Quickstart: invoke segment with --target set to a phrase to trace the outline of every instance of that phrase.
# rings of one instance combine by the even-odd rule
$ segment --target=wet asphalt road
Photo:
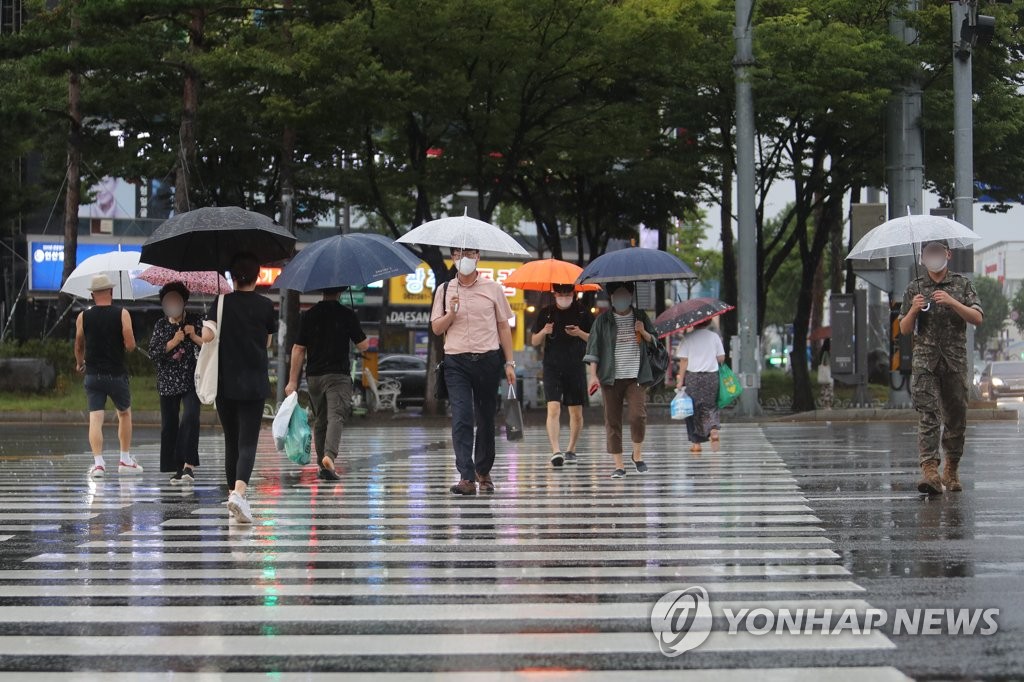
[[[851,579],[865,589],[862,597],[874,607],[891,612],[900,608],[999,608],[999,632],[992,636],[925,636],[889,635],[897,648],[857,656],[858,665],[892,666],[911,678],[925,680],[1024,680],[1024,464],[1024,442],[1018,423],[989,422],[970,425],[961,473],[965,491],[929,499],[916,493],[916,432],[913,424],[764,424],[763,432],[802,490]],[[87,447],[84,428],[55,427],[41,432],[37,426],[2,426],[0,459],[47,459],[49,455],[84,451]],[[153,445],[159,436],[155,429],[137,429],[135,443]],[[813,665],[813,660],[801,659],[799,665]]]
[[[842,557],[842,563],[866,592],[865,597],[877,608],[1000,608],[999,632],[992,636],[891,636],[898,649],[881,657],[916,680],[1024,679],[1024,441],[1019,424],[989,422],[970,425],[961,473],[965,491],[928,499],[916,493],[916,430],[913,424],[864,424],[766,427],[765,433],[789,467]]]

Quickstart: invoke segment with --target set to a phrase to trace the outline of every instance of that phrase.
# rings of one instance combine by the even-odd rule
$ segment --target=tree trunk
[[[195,125],[198,107],[199,87],[199,75],[193,64],[189,63],[185,66],[182,96],[182,111],[179,129],[179,146],[175,169],[175,193],[174,200],[176,213],[184,213],[192,208],[190,197],[190,174],[193,169],[196,156],[196,142]],[[188,51],[191,56],[203,48],[206,11],[201,9],[192,9],[188,30],[189,42]]]
[[[795,412],[809,411],[815,409],[813,389],[807,359],[807,344],[809,327],[811,319],[811,302],[814,278],[818,270],[831,235],[828,227],[835,223],[833,215],[841,210],[843,192],[838,199],[832,195],[827,199],[822,217],[822,224],[816,227],[808,249],[802,248],[803,262],[801,273],[801,286],[798,298],[797,310],[794,322],[793,348],[790,357],[793,379],[793,408]],[[806,222],[797,229],[807,229],[807,211],[801,211],[798,219]],[[801,245],[806,244],[808,235],[804,234]]]
[[[722,156],[722,172],[720,180],[720,215],[723,264],[721,286],[721,298],[727,303],[734,306],[738,303],[737,266],[734,235],[732,227],[733,215],[733,184],[734,165],[730,133],[723,128],[722,133],[724,150]],[[721,317],[722,334],[726,342],[738,334],[738,318],[735,310]]]
[[[81,80],[80,75],[74,68],[69,72],[68,85],[68,121],[66,187],[64,210],[64,257],[61,284],[65,283],[77,264],[79,210],[81,195],[81,166],[82,145]],[[77,12],[78,2],[71,3],[71,25],[72,39],[69,48],[72,52],[78,48],[77,36],[79,27]],[[66,338],[70,336],[70,316],[64,315],[57,323],[58,338]],[[68,310],[73,302],[73,296],[62,294],[59,299],[61,311]]]

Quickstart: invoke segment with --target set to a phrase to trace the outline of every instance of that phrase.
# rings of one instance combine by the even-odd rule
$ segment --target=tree
[[[975,345],[980,354],[984,357],[985,353],[993,343],[997,344],[1009,316],[1010,308],[1010,303],[1004,293],[1002,286],[997,280],[987,277],[976,277],[973,282],[985,312],[983,322],[975,328]]]
[[[1024,287],[1019,287],[1012,300],[1009,304],[1010,315],[1019,333],[1024,334]]]
[[[689,265],[698,277],[684,282],[687,289],[687,298],[692,297],[692,289],[697,283],[706,286],[722,280],[722,252],[715,249],[708,249],[703,246],[706,236],[708,227],[703,209],[690,210],[679,220],[678,224],[672,231],[673,238],[670,242],[669,251]]]

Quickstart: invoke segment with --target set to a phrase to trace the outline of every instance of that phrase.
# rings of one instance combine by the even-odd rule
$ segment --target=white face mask
[[[621,296],[614,296],[611,301],[614,308],[617,312],[625,312],[631,307],[632,299],[632,295],[623,295]]]
[[[478,259],[463,257],[458,260],[456,265],[459,273],[462,275],[467,277],[476,272]]]
[[[922,264],[932,273],[938,274],[947,268],[948,262],[945,256],[930,256],[923,259]]]
[[[570,307],[574,298],[570,295],[556,295],[555,300],[556,306],[561,309],[566,309]]]

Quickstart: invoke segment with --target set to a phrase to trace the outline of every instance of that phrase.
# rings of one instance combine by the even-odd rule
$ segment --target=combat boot
[[[919,492],[930,495],[935,495],[942,494],[943,490],[943,485],[938,470],[938,460],[934,459],[930,459],[921,463],[922,479],[918,484],[918,488]]]
[[[951,459],[947,457],[944,464],[942,475],[942,482],[947,491],[958,492],[964,490],[958,476],[958,470],[959,460]]]

